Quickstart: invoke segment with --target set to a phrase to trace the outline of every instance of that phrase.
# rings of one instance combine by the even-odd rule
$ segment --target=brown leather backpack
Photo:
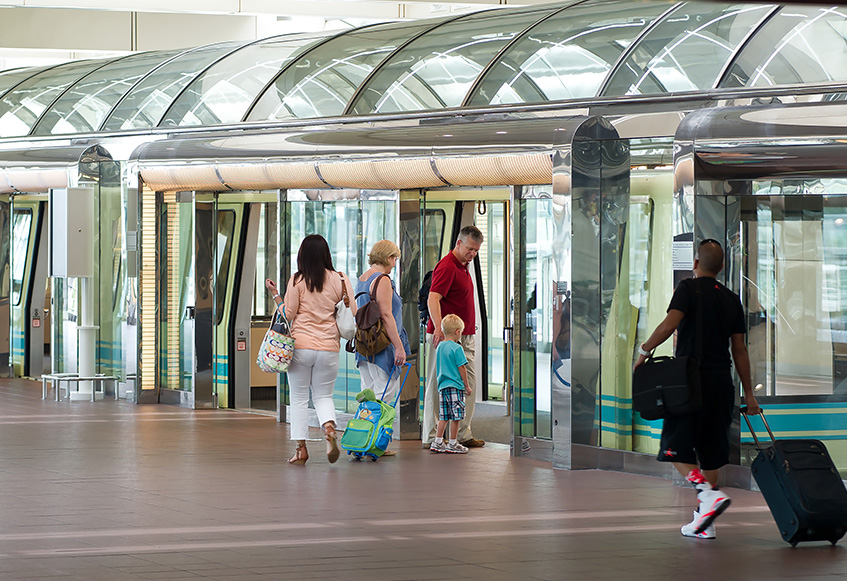
[[[385,324],[381,317],[381,310],[376,299],[376,289],[381,279],[389,275],[381,274],[375,279],[370,293],[364,292],[357,293],[356,297],[369,294],[369,301],[364,305],[358,308],[355,316],[357,329],[353,344],[355,351],[364,356],[369,357],[373,356],[387,348],[391,342],[385,329]]]

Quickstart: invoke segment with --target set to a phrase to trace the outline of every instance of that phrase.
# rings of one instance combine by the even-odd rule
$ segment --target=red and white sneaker
[[[701,533],[710,527],[716,518],[722,514],[731,503],[731,499],[717,487],[713,487],[705,478],[699,470],[692,470],[687,477],[687,480],[693,483],[698,491],[697,494],[699,502],[699,506],[697,510],[695,519],[692,523],[695,534]]]
[[[699,514],[696,510],[693,514],[693,521],[681,527],[681,532],[683,536],[701,539],[712,539],[716,538],[716,531],[714,523],[711,524],[703,530],[699,532],[695,532],[700,521]]]

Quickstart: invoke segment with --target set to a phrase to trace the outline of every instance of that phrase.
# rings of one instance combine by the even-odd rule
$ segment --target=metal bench
[[[54,374],[46,374],[41,376],[43,386],[42,399],[46,399],[48,390],[48,380],[55,390],[55,400],[60,401],[61,382],[68,382],[65,388],[68,392],[69,399],[71,392],[70,384],[73,382],[77,383],[77,392],[80,381],[89,381],[93,382],[91,396],[91,401],[94,402],[98,393],[105,397],[105,388],[103,382],[108,381],[117,382],[118,377],[99,374],[92,376],[81,376],[77,373],[58,373]],[[115,399],[118,399],[118,393],[117,386],[115,383]]]

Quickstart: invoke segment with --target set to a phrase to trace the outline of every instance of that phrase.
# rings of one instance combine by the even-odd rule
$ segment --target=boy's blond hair
[[[457,331],[459,332],[464,331],[465,325],[461,318],[454,314],[447,314],[442,320],[441,325],[441,329],[445,336],[449,336],[454,335]]]

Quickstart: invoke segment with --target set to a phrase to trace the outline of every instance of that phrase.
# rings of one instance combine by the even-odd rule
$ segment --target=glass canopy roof
[[[147,130],[159,127],[210,126],[220,124],[434,110],[467,106],[534,103],[632,95],[653,95],[727,88],[847,82],[847,8],[822,6],[644,0],[587,0],[519,8],[491,9],[449,18],[380,24],[334,33],[289,35],[252,42],[224,42],[182,51],[145,52],[115,59],[77,61],[56,66],[0,71],[0,138]]]

